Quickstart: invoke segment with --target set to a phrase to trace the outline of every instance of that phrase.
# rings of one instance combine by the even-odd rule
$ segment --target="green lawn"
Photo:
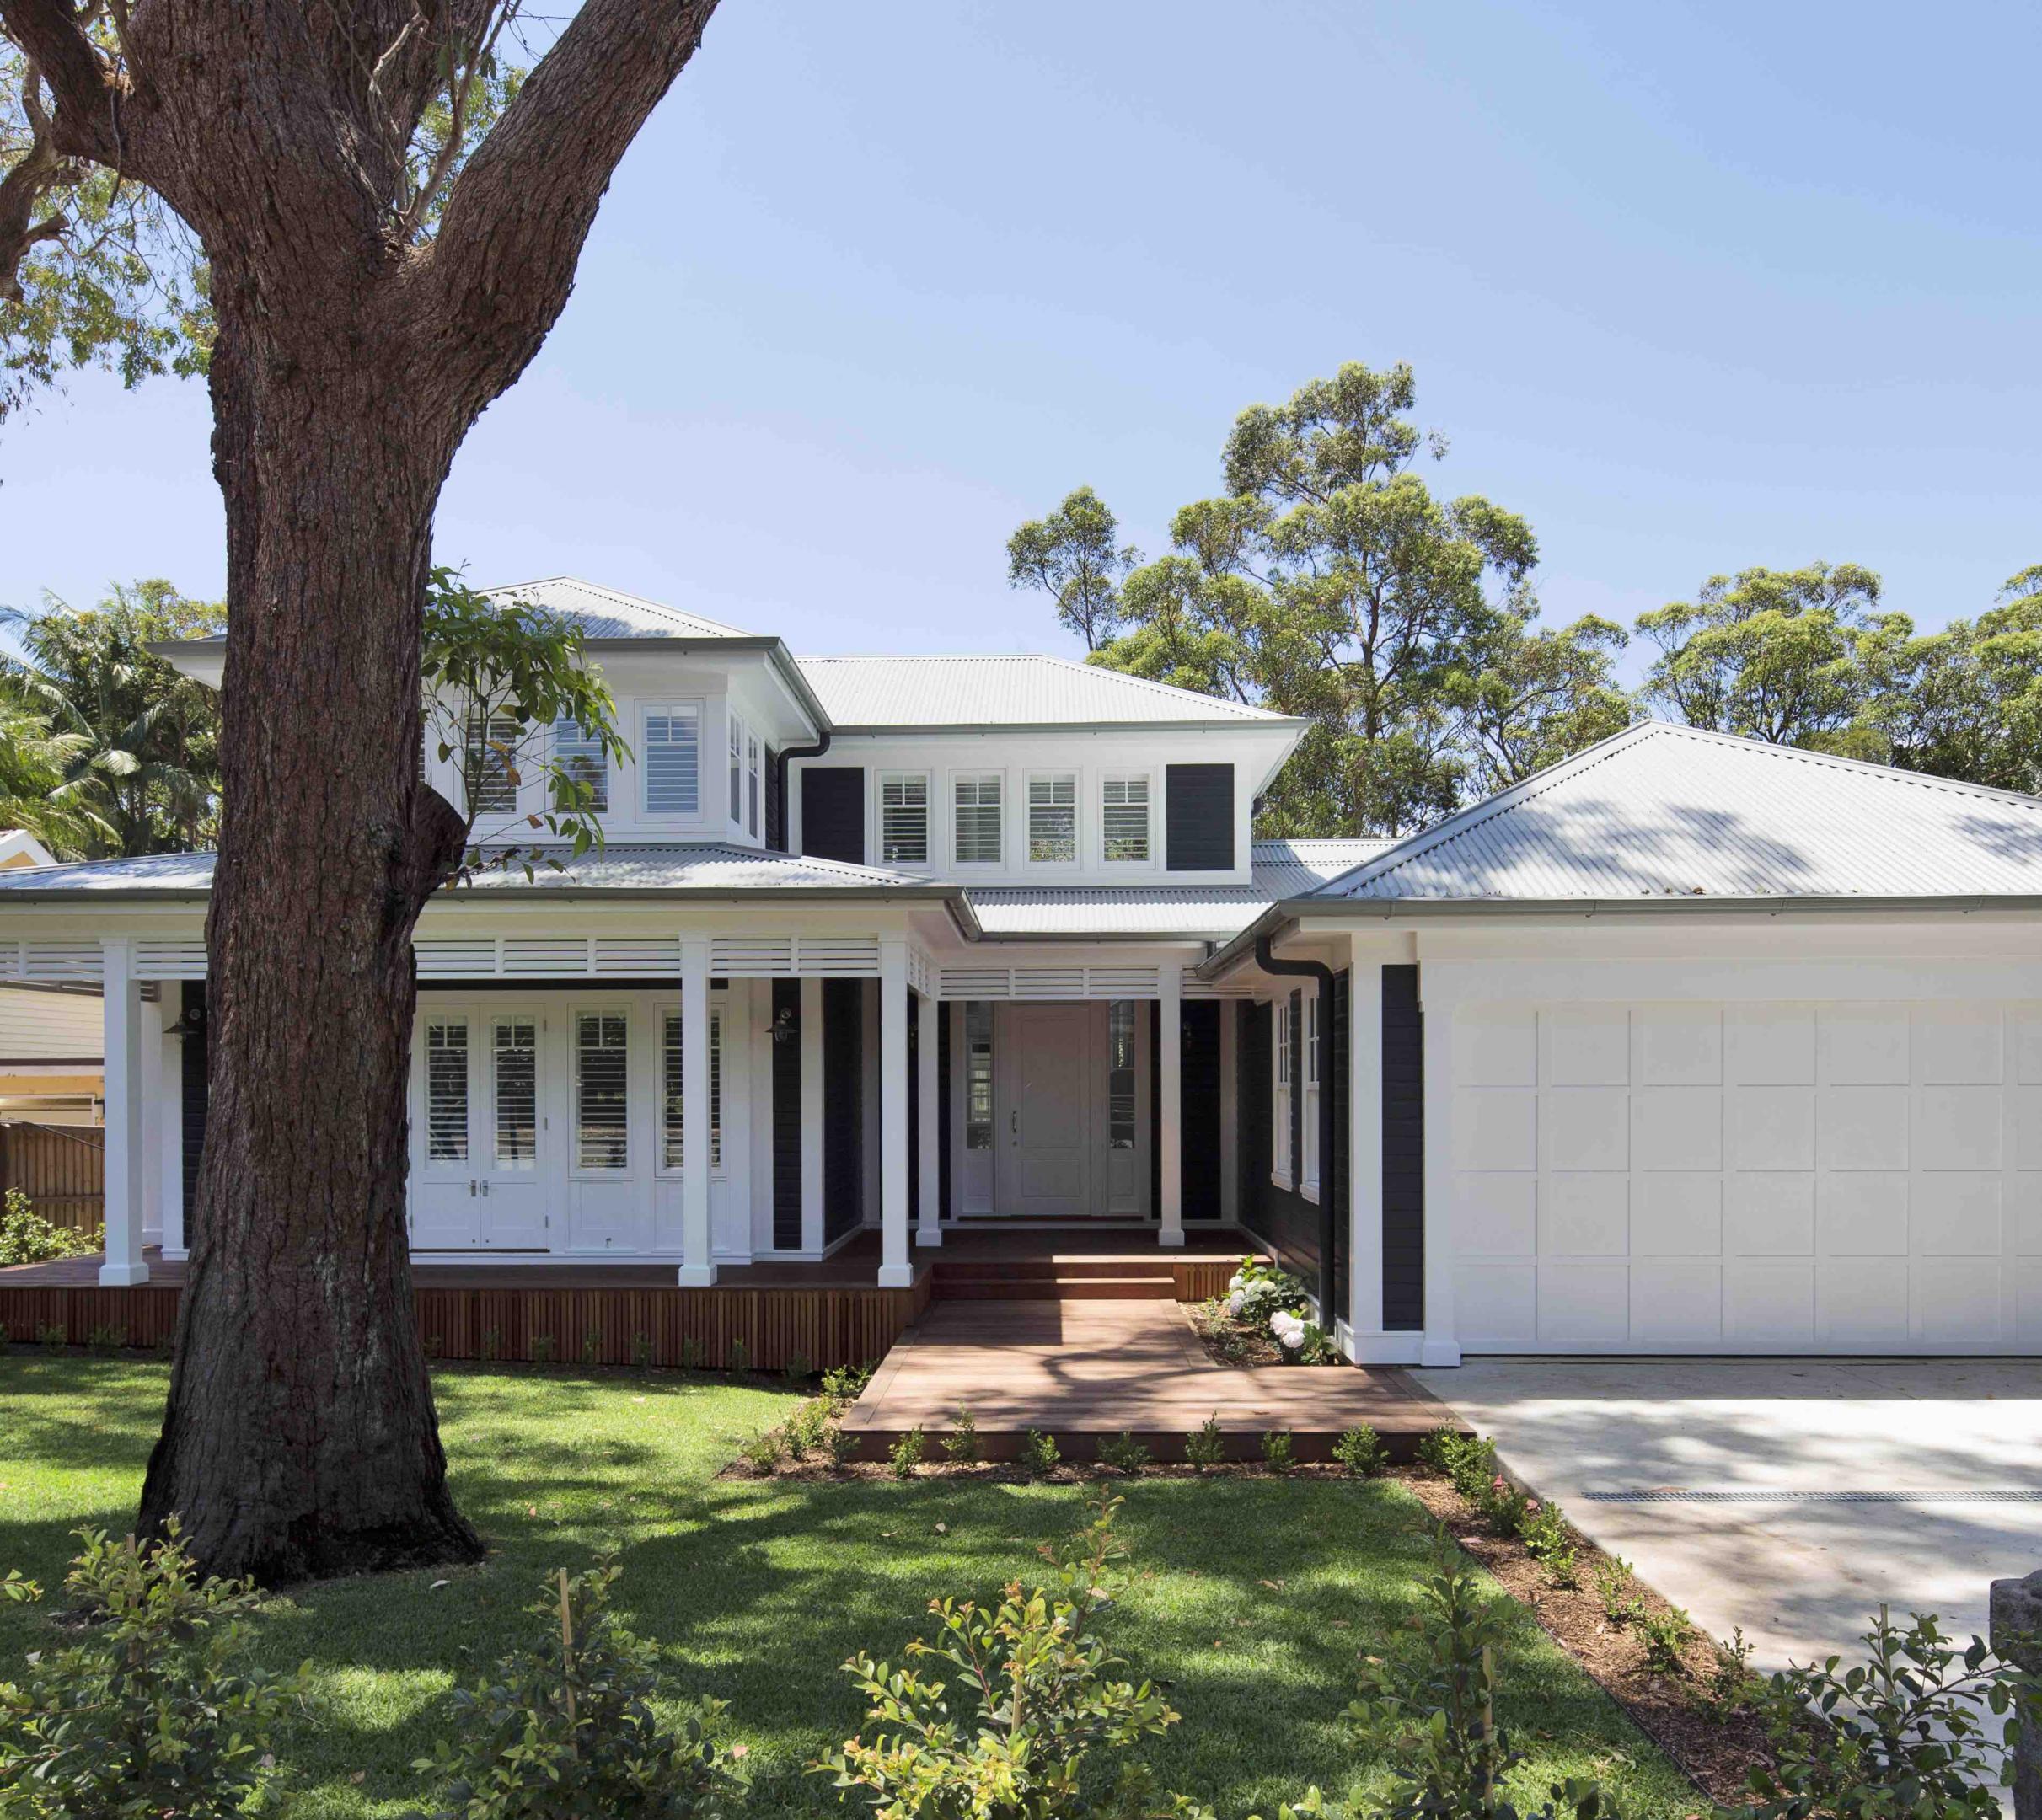
[[[1032,1566],[1035,1544],[1076,1524],[1079,1487],[868,1480],[812,1485],[716,1480],[742,1439],[780,1419],[791,1403],[779,1393],[671,1373],[553,1374],[482,1368],[442,1369],[437,1385],[459,1500],[495,1547],[480,1568],[333,1584],[270,1602],[260,1623],[262,1649],[279,1665],[310,1659],[325,1698],[323,1712],[285,1742],[298,1814],[314,1820],[401,1814],[417,1799],[407,1764],[427,1748],[447,1687],[501,1651],[540,1573],[613,1547],[624,1566],[620,1603],[631,1628],[658,1642],[676,1692],[724,1698],[758,1780],[754,1811],[770,1815],[837,1811],[833,1792],[801,1766],[857,1726],[860,1709],[836,1669],[856,1646],[889,1655],[922,1628],[925,1602],[940,1593],[980,1594]],[[1423,1511],[1394,1485],[1242,1480],[1155,1480],[1131,1485],[1123,1525],[1140,1581],[1110,1623],[1115,1645],[1166,1689],[1185,1720],[1155,1751],[1162,1778],[1233,1817],[1295,1795],[1313,1780],[1344,1796],[1367,1770],[1340,1722],[1357,1654],[1380,1647],[1407,1614],[1431,1544]],[[127,1523],[156,1421],[166,1372],[154,1362],[18,1354],[0,1359],[0,1566],[58,1581],[77,1525]],[[1528,1789],[1569,1773],[1600,1773],[1629,1814],[1690,1813],[1697,1800],[1679,1774],[1522,1613],[1513,1609],[1504,1718],[1535,1755]],[[0,1678],[45,1634],[35,1610],[0,1605]]]

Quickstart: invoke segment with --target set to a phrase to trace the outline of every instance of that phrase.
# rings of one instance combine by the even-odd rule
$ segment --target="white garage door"
[[[1948,1352],[2042,1350],[2042,1005],[1937,1002],[1553,1006],[1462,1004],[1454,1015],[1449,1147],[1454,1175],[1455,1325],[1466,1351]]]

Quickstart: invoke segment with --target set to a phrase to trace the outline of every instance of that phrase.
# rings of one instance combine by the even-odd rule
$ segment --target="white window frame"
[[[761,833],[760,816],[763,797],[761,772],[761,743],[758,733],[747,730],[748,760],[747,796],[748,833],[753,839],[759,839]]]
[[[531,731],[523,727],[515,715],[501,710],[485,715],[472,709],[464,720],[461,770],[463,788],[470,813],[476,816],[519,814],[525,793],[522,774],[527,768],[520,763],[524,747],[532,741]],[[474,795],[479,773],[485,784],[493,776],[500,777],[507,798],[501,800],[475,800]]]
[[[636,726],[639,737],[636,756],[635,806],[640,822],[648,826],[699,825],[704,822],[704,737],[705,701],[698,696],[641,699],[637,704]],[[691,713],[695,728],[695,805],[692,812],[668,810],[655,811],[651,806],[649,792],[652,777],[652,747],[648,731],[651,719],[661,716],[684,716]]]
[[[930,773],[909,769],[877,770],[873,781],[874,806],[871,824],[876,832],[871,863],[879,866],[931,870],[935,863],[935,835],[933,810],[934,783]],[[887,786],[918,783],[922,786],[923,855],[919,859],[889,859],[887,855]]]
[[[724,1007],[712,1000],[709,1015],[710,1175],[712,1181],[726,1179],[727,1148],[725,1142],[724,1101],[727,1058],[723,1051]],[[656,1090],[656,1175],[663,1180],[678,1180],[683,1173],[686,1133],[684,1125],[682,1132],[682,1159],[668,1162],[667,1113],[668,1100],[667,1032],[669,1020],[679,1019],[682,1009],[678,1001],[666,1001],[658,1007],[658,1052]]]
[[[1272,1183],[1287,1191],[1292,1187],[1292,1159],[1290,1154],[1290,1099],[1292,1089],[1289,1063],[1290,1045],[1291,996],[1286,992],[1273,1001],[1272,1024],[1273,1092],[1272,1096]]]
[[[1005,787],[1007,775],[1001,770],[957,770],[950,774],[946,794],[949,800],[952,864],[960,870],[999,870],[1005,866],[1007,824],[1005,813],[1008,800]],[[962,854],[962,842],[958,838],[960,805],[957,797],[959,787],[968,783],[978,790],[989,782],[997,784],[999,822],[998,854],[993,859],[966,859]],[[988,806],[974,803],[971,807],[982,808]]]
[[[1115,870],[1154,870],[1157,862],[1156,820],[1157,783],[1153,771],[1130,769],[1114,769],[1103,772],[1099,779],[1099,852],[1101,866]],[[1109,787],[1139,784],[1144,792],[1144,854],[1140,859],[1113,858],[1108,852],[1110,807],[1106,800]]]
[[[1299,1191],[1306,1199],[1317,1202],[1320,1180],[1320,1159],[1318,1154],[1318,1106],[1321,1090],[1318,1036],[1321,1001],[1316,983],[1306,988],[1301,1001],[1305,1016],[1301,1047],[1305,1076],[1300,1121],[1301,1165]]]
[[[1081,812],[1083,792],[1081,774],[1074,768],[1028,772],[1024,783],[1023,861],[1031,870],[1071,870],[1080,865],[1084,833]],[[1035,794],[1037,784],[1069,785],[1070,825],[1069,858],[1059,859],[1037,859],[1034,854],[1036,803]],[[1053,801],[1042,806],[1053,811],[1064,806]]]
[[[485,1009],[483,1018],[487,1040],[483,1047],[485,1087],[483,1108],[487,1120],[488,1172],[501,1179],[536,1179],[541,1169],[546,1100],[546,1084],[544,1077],[545,1018],[537,1008],[518,1006]],[[501,1027],[527,1025],[531,1031],[532,1112],[532,1155],[521,1160],[505,1161],[501,1153],[503,1105],[502,1059],[506,1052],[497,1040]]]
[[[576,758],[592,758],[597,774],[585,780],[594,786],[596,800],[590,812],[606,815],[611,811],[613,776],[608,754],[600,740],[590,738],[584,729],[571,717],[564,716],[555,721],[551,731],[555,769],[566,770]],[[561,806],[556,790],[552,806],[557,809]]]
[[[633,1180],[637,1173],[633,1112],[637,1061],[635,1056],[634,1008],[626,1002],[577,1004],[570,1007],[568,1037],[571,1057],[568,1115],[570,1178],[587,1182],[618,1182]],[[620,1052],[624,1062],[624,1150],[622,1165],[613,1167],[582,1163],[582,1093],[583,1054],[580,1027],[583,1017],[620,1018],[624,1024],[624,1043]]]
[[[728,737],[728,820],[741,832],[743,826],[743,752],[746,731],[743,722],[734,710],[727,710],[726,715]]]

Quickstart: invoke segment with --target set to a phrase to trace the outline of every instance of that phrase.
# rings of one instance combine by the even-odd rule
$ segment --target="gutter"
[[[1320,1011],[1317,1019],[1317,1154],[1319,1164],[1319,1302],[1321,1326],[1332,1332],[1338,1212],[1332,1195],[1334,1046],[1333,1043],[1333,971],[1321,961],[1278,959],[1272,952],[1270,935],[1262,934],[1256,939],[1255,952],[1257,966],[1270,975],[1313,978],[1318,983]],[[1294,1179],[1302,1183],[1301,1159],[1292,1159]],[[1301,1084],[1293,1083],[1293,1093],[1299,1091]]]
[[[788,795],[789,768],[792,760],[820,757],[829,751],[833,740],[833,731],[824,719],[819,719],[817,724],[820,729],[817,741],[811,746],[784,747],[772,756],[774,770],[774,787],[779,793],[781,808],[781,836],[784,843],[788,841],[792,806]]]

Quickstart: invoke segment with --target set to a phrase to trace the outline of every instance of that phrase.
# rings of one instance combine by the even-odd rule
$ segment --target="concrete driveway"
[[[1761,1669],[1852,1648],[1878,1606],[1932,1612],[1960,1641],[1986,1629],[1988,1581],[2042,1567],[2042,1361],[1494,1359],[1412,1374],[1490,1437],[1513,1476],[1562,1504],[1573,1523],[1719,1638],[1741,1625]],[[1637,1494],[1671,1491],[1715,1496],[1640,1499]]]

